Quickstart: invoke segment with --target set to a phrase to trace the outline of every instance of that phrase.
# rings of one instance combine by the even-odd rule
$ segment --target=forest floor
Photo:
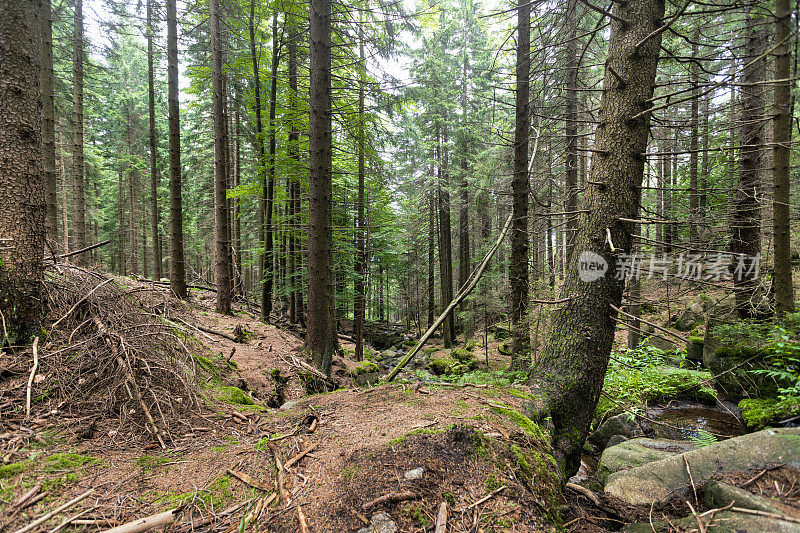
[[[125,295],[136,294],[145,309],[156,309],[173,324],[184,324],[198,362],[207,372],[197,372],[195,385],[201,397],[199,407],[185,412],[162,432],[166,445],[163,449],[143,424],[112,410],[100,416],[74,409],[68,398],[48,398],[46,392],[27,418],[22,407],[30,369],[0,362],[0,383],[9,392],[0,398],[0,531],[15,531],[57,511],[27,531],[57,531],[64,528],[96,531],[176,508],[172,531],[354,531],[375,522],[375,531],[392,531],[391,522],[402,532],[433,531],[444,503],[447,531],[546,531],[565,526],[572,531],[618,530],[624,523],[647,519],[647,510],[633,508],[600,493],[599,507],[584,495],[568,490],[562,494],[542,430],[519,413],[530,392],[523,384],[406,382],[365,387],[355,386],[356,362],[335,357],[336,391],[308,395],[315,377],[302,367],[302,340],[295,332],[262,323],[242,305],[236,303],[233,317],[214,313],[214,293],[194,289],[188,302],[177,301],[165,288],[117,277]],[[508,364],[492,342],[482,368],[490,374]],[[683,502],[656,510],[667,516],[686,516]],[[36,374],[35,386],[43,387],[53,376]],[[59,507],[81,495],[83,499],[65,508]],[[83,342],[69,334],[70,344]]]

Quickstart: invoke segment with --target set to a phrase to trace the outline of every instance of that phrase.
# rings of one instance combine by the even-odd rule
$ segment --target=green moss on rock
[[[768,398],[746,399],[740,401],[739,406],[743,417],[749,428],[754,429],[760,429],[778,421],[796,414],[800,412],[800,397],[790,396],[782,399],[776,398]]]

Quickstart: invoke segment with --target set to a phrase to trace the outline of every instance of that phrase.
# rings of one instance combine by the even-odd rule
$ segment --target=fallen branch
[[[33,364],[27,384],[26,397],[26,418],[30,417],[31,405],[31,391],[36,371],[37,371],[39,363],[38,358],[38,347],[39,337],[37,336],[34,340],[32,345],[33,357]]]
[[[70,308],[65,315],[60,318],[50,327],[50,331],[54,331],[58,325],[64,320],[83,302],[87,299],[97,290],[101,287],[114,280],[113,278],[109,278],[97,285],[83,297]]]
[[[800,524],[800,519],[796,518],[783,514],[762,511],[756,510],[737,507],[731,507],[732,511],[759,516],[791,522]]]
[[[298,517],[300,528],[301,533],[309,533],[309,529],[306,520],[305,516],[300,505],[298,505],[297,509],[298,513]]]
[[[29,499],[38,493],[41,489],[43,485],[36,483],[32,488],[17,499],[13,504],[15,507],[19,507],[26,503]]]
[[[446,531],[448,514],[447,511],[447,503],[448,502],[444,501],[440,504],[437,516],[435,527],[435,533],[445,533]]]
[[[314,443],[306,449],[292,458],[287,461],[284,465],[284,469],[288,470],[288,469],[304,457],[310,452],[317,448],[318,443]]]
[[[385,380],[390,383],[399,373],[413,358],[421,349],[424,344],[433,334],[455,308],[473,289],[481,277],[487,265],[496,252],[506,235],[511,224],[513,213],[508,218],[496,242],[486,255],[463,288],[459,292],[439,317],[428,329],[423,335],[412,350],[406,355],[390,373]]]
[[[418,498],[419,494],[405,490],[404,492],[393,492],[379,497],[362,505],[362,509],[366,511],[377,505],[397,503]]]
[[[289,495],[284,486],[284,473],[283,466],[278,453],[276,449],[270,444],[270,447],[274,457],[277,470],[277,478],[278,490],[280,494],[282,500],[286,505],[289,500]]]
[[[475,502],[466,507],[465,510],[471,509],[487,501],[492,498],[499,493],[507,488],[507,486],[503,485]]]
[[[55,257],[61,259],[74,256],[109,244],[112,240],[106,240],[99,243],[77,250],[63,254],[58,255]]]
[[[245,473],[235,470],[228,469],[227,473],[232,476],[246,484],[257,489],[268,493],[271,489],[254,480],[252,477]]]
[[[584,487],[574,483],[566,483],[566,487],[573,491],[582,495],[589,499],[597,507],[601,507],[600,502],[597,496],[590,490]]]
[[[89,490],[47,513],[38,519],[35,520],[26,526],[16,531],[15,533],[25,533],[34,529],[44,522],[56,515],[72,507],[95,492],[94,488]]]
[[[95,508],[90,508],[83,510],[76,514],[63,520],[59,525],[49,531],[48,533],[56,533],[67,526],[74,521],[78,519],[82,516],[93,510]]]
[[[175,508],[170,510],[143,518],[135,520],[107,530],[103,533],[142,533],[156,527],[163,526],[174,522],[176,513],[180,508]]]
[[[226,333],[215,330],[199,324],[195,327],[200,331],[223,337],[234,342],[238,342],[235,337]]]

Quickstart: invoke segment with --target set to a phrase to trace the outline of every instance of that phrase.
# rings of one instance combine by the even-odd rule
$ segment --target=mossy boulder
[[[455,348],[450,351],[450,356],[459,363],[469,369],[474,369],[478,364],[474,357],[472,353],[465,349]]]
[[[431,357],[428,363],[428,367],[433,374],[438,375],[448,375],[456,373],[456,370],[458,366],[457,362],[451,359],[438,357]]]
[[[510,338],[512,334],[511,327],[505,324],[499,323],[488,327],[488,332],[492,334],[496,340],[501,341]]]
[[[663,459],[676,454],[692,450],[697,447],[692,443],[687,441],[679,441],[663,439],[635,438],[607,448],[603,452],[599,462],[596,475],[599,482],[604,484],[609,475],[616,472],[640,466],[644,464]]]
[[[766,398],[744,399],[739,402],[739,407],[742,413],[742,416],[750,429],[760,429],[784,419],[800,414],[800,397],[792,396],[781,398]]]
[[[766,430],[721,441],[690,451],[609,475],[604,489],[607,494],[621,499],[631,505],[659,505],[678,495],[689,494],[693,483],[700,487],[712,477],[729,472],[740,472],[763,467],[769,464],[782,463],[794,468],[800,467],[800,428],[782,428]],[[692,482],[687,471],[687,463],[691,470]]]
[[[754,375],[753,370],[764,370],[768,368],[766,361],[769,355],[769,346],[772,340],[770,336],[771,328],[767,325],[755,322],[739,321],[729,323],[714,319],[710,319],[707,326],[703,349],[703,365],[715,376],[714,385],[732,399],[739,399],[747,397],[774,396],[777,392],[777,385],[765,376]]]
[[[701,365],[703,361],[703,356],[704,338],[700,337],[690,337],[686,345],[686,360],[696,364]]]
[[[378,375],[379,369],[377,364],[367,360],[365,360],[358,363],[351,372],[358,385],[364,386],[378,382]]]
[[[701,303],[695,301],[693,302],[679,314],[675,318],[672,325],[679,331],[690,331],[705,321],[704,309]]]

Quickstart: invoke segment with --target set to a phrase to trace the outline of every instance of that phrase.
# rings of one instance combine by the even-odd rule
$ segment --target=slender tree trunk
[[[461,157],[461,175],[459,181],[460,202],[459,207],[459,267],[458,286],[459,290],[465,285],[471,271],[470,256],[469,221],[469,195],[467,177],[469,164],[468,127],[468,100],[467,89],[468,55],[465,47],[463,60],[462,91],[462,116],[464,135]],[[459,307],[462,312],[466,303],[462,302]]]
[[[272,307],[272,298],[274,274],[273,269],[274,232],[273,225],[273,207],[274,201],[276,137],[275,124],[277,89],[277,77],[279,54],[277,15],[277,9],[273,11],[272,28],[272,51],[271,74],[270,97],[268,127],[269,131],[269,170],[265,202],[265,234],[264,281],[261,298],[262,310],[262,321],[268,322]]]
[[[299,271],[302,261],[299,251],[297,235],[300,218],[300,185],[297,173],[300,168],[299,137],[298,121],[299,105],[297,78],[297,49],[298,31],[295,16],[287,12],[287,21],[289,36],[287,44],[288,51],[289,112],[289,119],[290,125],[287,148],[288,156],[293,165],[288,178],[289,182],[289,246],[290,298],[290,321],[294,324],[301,320],[302,308],[302,298],[300,289],[301,279]]]
[[[227,178],[225,122],[225,97],[223,89],[222,55],[219,5],[218,0],[210,0],[210,24],[213,114],[214,130],[214,201],[215,223],[215,279],[217,287],[216,311],[223,314],[231,314],[231,284],[229,264],[228,238],[227,185]]]
[[[154,27],[152,9],[152,0],[147,0],[147,36],[148,58],[148,93],[149,127],[150,169],[151,238],[153,245],[154,279],[159,279],[163,276],[159,231],[158,185],[160,180],[157,163],[158,157],[156,134],[155,100],[154,65]]]
[[[168,112],[169,134],[169,176],[170,198],[170,286],[173,293],[184,300],[187,296],[185,273],[182,209],[181,173],[180,131],[179,99],[178,84],[178,57],[176,0],[166,0],[168,56]]]
[[[41,44],[41,11],[35,2],[13,2],[0,2],[0,62],[4,71],[0,84],[0,159],[0,227],[0,308],[3,318],[3,329],[0,346],[25,344],[39,332],[44,309],[43,290],[43,258],[45,235],[45,184],[42,169],[42,102],[39,97]]]
[[[565,163],[565,195],[566,227],[565,225],[567,248],[566,260],[569,261],[573,250],[578,218],[576,212],[578,207],[578,83],[579,59],[577,49],[577,33],[578,21],[577,6],[578,0],[568,0],[566,16],[566,66],[565,131],[566,154]]]
[[[325,374],[330,374],[332,356],[338,344],[335,329],[334,291],[332,273],[332,136],[331,81],[331,0],[310,0],[310,115],[309,122],[310,164],[309,241],[308,264],[308,309],[306,341],[316,366]]]
[[[435,193],[432,189],[428,194],[429,219],[428,244],[428,258],[427,301],[428,305],[427,322],[428,328],[432,325],[435,319],[435,272],[434,268],[435,262],[435,202]],[[430,170],[432,179],[435,175],[435,170],[432,162]]]
[[[612,21],[607,62],[623,79],[625,84],[619,84],[615,76],[606,68],[599,114],[603,121],[597,126],[589,187],[585,197],[586,212],[581,213],[575,247],[561,295],[571,300],[554,309],[544,348],[532,374],[531,385],[540,395],[540,401],[529,406],[533,418],[550,415],[553,427],[551,432],[554,454],[566,480],[578,470],[582,450],[602,387],[615,333],[615,313],[612,307],[621,305],[625,281],[616,279],[612,272],[592,281],[583,281],[580,276],[588,270],[579,270],[579,266],[589,261],[613,267],[619,254],[631,254],[633,224],[619,219],[637,217],[645,161],[641,154],[646,151],[649,129],[649,114],[639,115],[651,101],[662,35],[655,32],[664,17],[664,0],[631,0],[613,6],[614,14],[627,23]]]
[[[124,178],[124,170],[121,164],[118,170],[118,181],[117,185],[118,191],[118,215],[119,221],[118,228],[119,250],[119,273],[124,276],[127,275],[126,245],[125,205]]]
[[[448,188],[449,184],[449,176],[447,146],[447,130],[445,125],[441,138],[439,153],[440,162],[438,170],[437,190],[439,234],[439,261],[441,278],[440,283],[440,291],[442,298],[442,304],[445,308],[453,299],[452,245],[450,200]],[[443,324],[443,340],[445,348],[451,348],[455,339],[455,326],[452,312],[445,320]]]
[[[734,257],[734,286],[738,289],[736,295],[736,308],[741,318],[753,316],[759,303],[756,293],[761,249],[760,242],[760,222],[761,218],[759,198],[764,128],[762,122],[764,110],[763,85],[766,75],[766,62],[762,57],[741,72],[740,81],[741,117],[738,186],[732,238],[730,247],[732,252],[739,255]],[[746,18],[746,37],[745,50],[748,64],[759,57],[764,51],[765,36],[755,2],[751,3]]]
[[[41,134],[42,148],[42,170],[44,178],[46,211],[45,220],[47,231],[47,237],[52,246],[58,246],[57,180],[55,164],[55,118],[53,76],[52,10],[50,0],[41,0],[41,7],[39,15],[41,38],[40,90],[42,106],[42,130]]]
[[[73,176],[72,199],[73,207],[72,211],[73,237],[72,248],[77,249],[85,248],[86,244],[85,211],[86,212],[84,183],[83,110],[83,55],[84,51],[83,16],[82,12],[83,0],[76,0],[74,17],[73,92]],[[79,266],[85,265],[85,254],[79,254],[71,259]]]
[[[790,51],[791,15],[789,0],[776,0],[775,41],[780,46],[776,49],[775,70],[774,105],[775,109],[774,124],[774,194],[773,198],[774,234],[774,283],[776,310],[779,316],[794,312],[794,294],[792,278],[790,243],[790,150],[792,134],[790,63]]]
[[[696,246],[698,241],[699,205],[698,178],[699,148],[699,64],[698,51],[700,35],[700,28],[696,25],[692,41],[692,54],[693,60],[690,69],[691,100],[690,113],[690,172],[689,194],[690,198],[689,213],[689,220],[690,246]]]
[[[365,134],[365,73],[366,68],[363,37],[363,33],[359,26],[359,55],[360,61],[359,70],[358,105],[358,189],[356,231],[356,254],[354,294],[354,319],[355,359],[359,361],[363,360],[363,345],[365,302],[365,291],[364,280],[367,259],[366,255],[365,220]]]
[[[701,110],[702,122],[702,138],[700,180],[699,206],[701,227],[703,231],[700,236],[702,240],[706,240],[708,235],[706,228],[709,213],[708,212],[709,178],[710,169],[709,146],[709,123],[710,105],[714,96],[713,92],[703,97],[703,105]]]
[[[233,206],[234,242],[234,294],[240,297],[245,294],[245,289],[243,285],[242,273],[243,265],[241,223],[241,207],[240,198],[235,198]],[[240,101],[239,92],[237,89],[235,107],[235,149],[235,162],[234,185],[237,189],[241,183],[241,132]]]
[[[528,241],[528,209],[529,189],[527,168],[528,164],[528,138],[530,130],[529,92],[530,50],[530,3],[524,2],[517,6],[517,29],[516,86],[516,113],[514,147],[514,163],[512,184],[513,204],[510,271],[512,331],[512,370],[526,370],[530,364],[530,334],[526,322],[529,294],[528,263],[529,256]],[[547,242],[549,248],[553,243]]]

